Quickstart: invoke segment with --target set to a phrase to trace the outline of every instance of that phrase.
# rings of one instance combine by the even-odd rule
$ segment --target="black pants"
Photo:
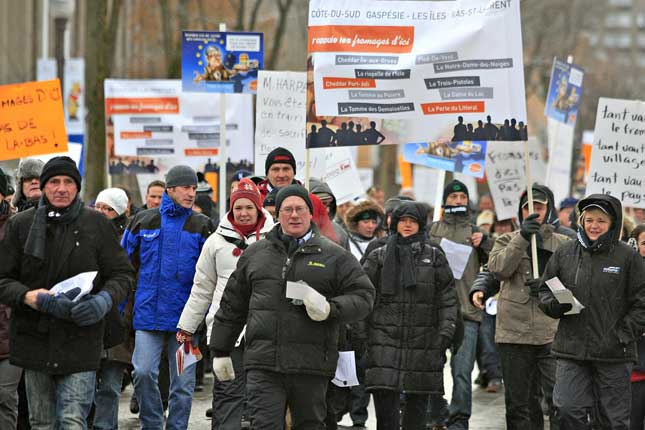
[[[505,385],[506,423],[508,430],[522,430],[536,428],[540,423],[533,423],[531,411],[540,405],[531,405],[536,402],[534,393],[537,388],[533,386],[533,381],[540,381],[541,389],[550,412],[550,426],[551,430],[557,430],[558,426],[553,407],[553,389],[555,377],[555,360],[550,354],[550,345],[497,344],[502,366],[502,372]],[[536,419],[542,422],[541,414]],[[534,375],[539,372],[539,379]]]
[[[403,411],[403,421],[400,425],[400,392],[388,390],[372,390],[377,422],[377,430],[399,430],[400,428],[404,430],[421,430],[425,429],[426,417],[426,408],[428,401],[428,394],[421,394],[405,393],[406,402]]]
[[[631,396],[630,377],[632,365],[628,363],[606,363],[561,359],[557,359],[556,380],[554,392],[554,403],[559,420],[561,430],[575,429],[575,430],[597,428],[617,430],[629,430]]]
[[[235,375],[235,379],[231,381],[221,382],[215,378],[213,389],[213,396],[212,405],[213,409],[212,424],[212,430],[240,430],[245,400],[245,383],[246,377],[243,366],[243,348],[237,347],[231,353],[231,361],[232,359]]]
[[[644,422],[645,420],[645,381],[639,381],[631,384],[632,398],[631,407],[630,430],[645,430]]]
[[[271,430],[282,429],[287,405],[291,411],[292,430],[325,430],[326,404],[326,397],[327,387],[330,377],[299,374],[286,374],[261,370],[252,369],[246,372],[247,402],[251,423],[251,430]]]

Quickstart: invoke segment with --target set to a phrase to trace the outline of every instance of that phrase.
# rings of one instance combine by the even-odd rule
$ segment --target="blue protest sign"
[[[575,125],[576,121],[583,87],[584,70],[578,66],[568,63],[562,59],[555,58],[545,107],[545,116],[552,118],[560,122]]]
[[[263,33],[235,32],[207,32],[185,31],[182,34],[182,90],[186,92],[248,93],[255,93],[257,86],[257,71],[264,68],[264,54]]]

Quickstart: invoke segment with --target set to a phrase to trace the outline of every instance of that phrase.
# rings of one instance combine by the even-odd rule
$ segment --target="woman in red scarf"
[[[261,239],[273,228],[274,224],[271,214],[262,208],[260,192],[254,183],[249,178],[243,178],[232,192],[230,199],[231,210],[223,217],[215,233],[210,236],[205,243],[196,266],[196,271],[190,297],[184,308],[178,324],[178,336],[185,345],[191,344],[188,340],[206,316],[207,334],[209,341],[213,318],[218,309],[228,279],[235,269],[240,256],[249,245]],[[242,367],[243,341],[244,331],[231,355],[236,376],[234,381],[222,383],[216,380],[213,389],[213,420],[214,428],[240,427],[244,397],[244,387],[245,375]]]

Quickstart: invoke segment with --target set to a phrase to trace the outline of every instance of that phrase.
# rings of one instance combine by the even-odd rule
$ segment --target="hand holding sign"
[[[60,84],[58,80],[31,82],[4,86],[0,86],[0,160],[16,159],[29,156],[61,152],[67,152],[67,137],[65,127],[65,118],[61,94]]]

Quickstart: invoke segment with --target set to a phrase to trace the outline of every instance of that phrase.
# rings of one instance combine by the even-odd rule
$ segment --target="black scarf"
[[[82,201],[77,195],[74,201],[67,207],[62,209],[54,208],[48,201],[44,194],[40,199],[25,245],[25,254],[33,256],[41,260],[45,259],[47,224],[69,224],[77,218],[83,205]]]
[[[613,232],[613,228],[609,230],[604,234],[599,237],[596,241],[591,241],[584,230],[584,225],[578,225],[577,238],[578,241],[585,250],[591,253],[597,252],[606,248],[609,248],[612,242]]]
[[[311,231],[311,227],[301,238],[296,238],[292,236],[288,235],[282,231],[282,228],[278,228],[277,233],[278,237],[284,245],[288,256],[292,256],[295,251],[297,250],[300,245],[300,241]]]
[[[388,238],[383,266],[381,270],[381,291],[383,295],[396,295],[398,285],[402,285],[405,288],[411,288],[416,286],[416,273],[412,248],[412,244],[418,242],[423,245],[425,241],[425,236],[424,232],[420,232],[405,238],[397,233],[393,234]]]

